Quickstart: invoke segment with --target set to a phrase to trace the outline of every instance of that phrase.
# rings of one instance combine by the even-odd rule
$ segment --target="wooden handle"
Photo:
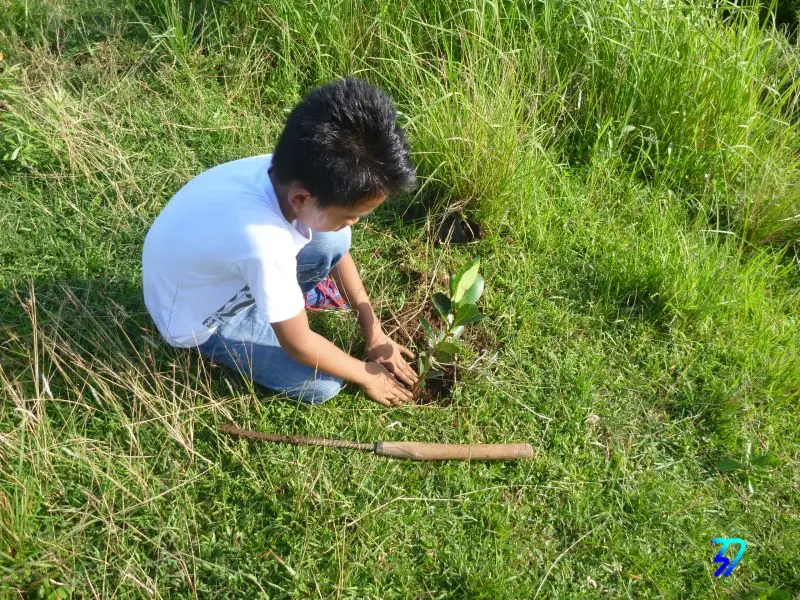
[[[474,445],[442,444],[430,443],[378,441],[375,447],[375,454],[396,458],[405,458],[415,460],[508,460],[532,457],[533,451],[530,444],[521,443]]]

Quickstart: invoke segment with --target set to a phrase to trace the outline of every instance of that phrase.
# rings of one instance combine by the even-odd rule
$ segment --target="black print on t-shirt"
[[[228,320],[244,309],[254,304],[255,300],[248,286],[246,285],[221,307],[203,321],[203,325],[210,329],[221,325]]]

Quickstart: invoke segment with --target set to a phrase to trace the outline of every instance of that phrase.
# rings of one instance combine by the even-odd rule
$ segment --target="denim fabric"
[[[316,404],[331,399],[339,392],[343,384],[342,380],[298,362],[291,358],[282,348],[270,324],[258,315],[255,303],[243,310],[221,325],[207,341],[195,348],[200,354],[232,369],[259,384],[274,391],[286,393],[289,397],[307,403]],[[312,232],[312,239],[297,255],[297,278],[304,296],[322,279],[327,276],[330,271],[349,250],[351,242],[351,230],[349,226],[335,232]]]

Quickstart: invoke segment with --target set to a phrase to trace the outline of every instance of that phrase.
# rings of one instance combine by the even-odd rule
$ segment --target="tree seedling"
[[[428,386],[431,380],[444,377],[444,368],[454,363],[455,358],[463,352],[463,346],[459,339],[463,332],[465,326],[478,321],[483,317],[478,311],[476,304],[484,289],[484,278],[479,274],[480,257],[476,257],[449,279],[449,295],[439,292],[435,293],[432,298],[433,305],[445,324],[445,329],[438,329],[422,316],[420,322],[426,336],[427,348],[417,354],[419,379],[417,391]]]

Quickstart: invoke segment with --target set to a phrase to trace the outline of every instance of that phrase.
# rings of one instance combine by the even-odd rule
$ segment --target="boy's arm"
[[[359,325],[365,337],[367,354],[370,360],[379,362],[390,371],[399,379],[411,387],[416,383],[418,378],[412,367],[405,360],[403,356],[413,359],[414,355],[411,351],[392,340],[384,333],[380,322],[376,316],[354,261],[349,253],[346,253],[332,270],[331,275],[340,291],[347,301],[357,312]]]
[[[309,328],[306,312],[303,310],[296,316],[280,322],[270,323],[282,347],[291,357],[297,361],[345,380],[353,382],[361,386],[369,397],[377,402],[386,406],[397,405],[412,401],[412,395],[408,390],[398,383],[389,371],[376,361],[366,363],[351,356],[322,336],[318,335]]]

